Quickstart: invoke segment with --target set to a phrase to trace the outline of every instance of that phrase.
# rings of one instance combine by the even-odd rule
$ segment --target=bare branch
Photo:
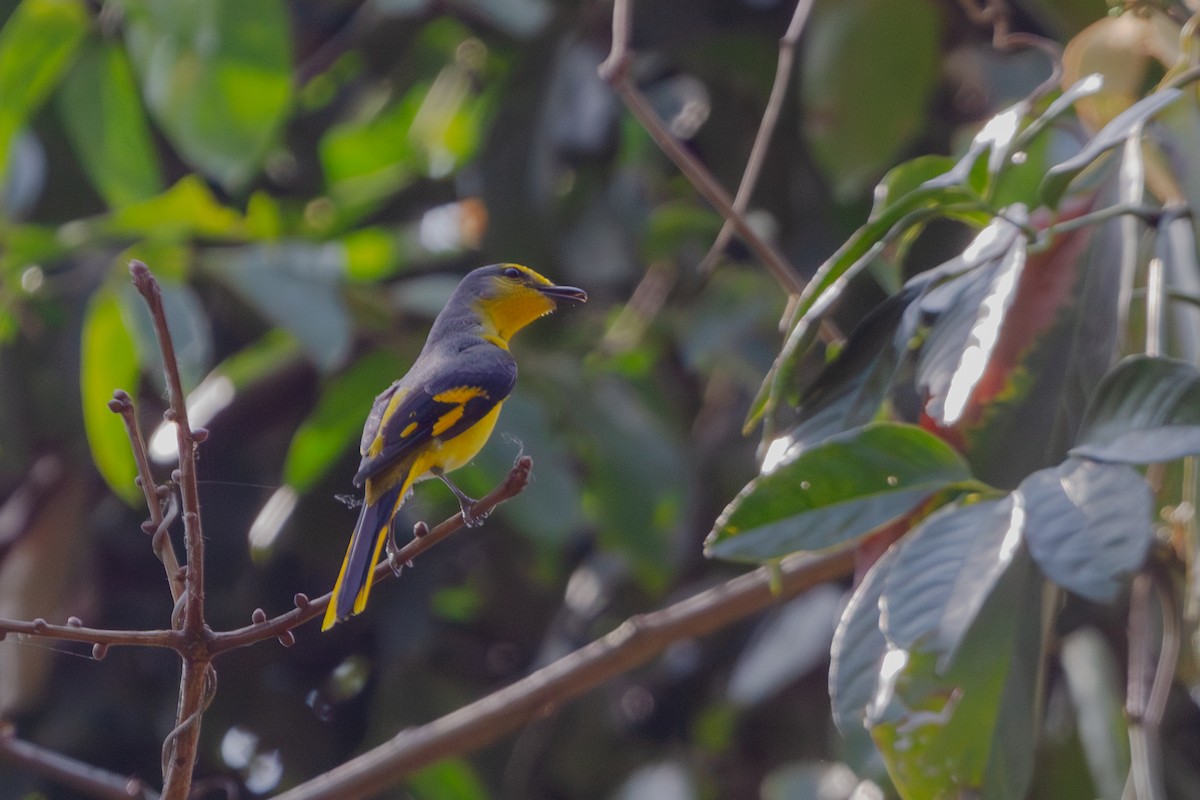
[[[312,600],[301,594],[295,596],[295,609],[271,619],[257,618],[253,624],[231,631],[212,634],[208,650],[213,655],[273,638],[285,639],[284,644],[291,644],[286,638],[294,628],[323,614],[331,598],[331,593]],[[528,484],[533,464],[531,457],[521,456],[500,485],[473,505],[471,511],[475,517],[485,516],[499,504],[519,494]],[[430,530],[426,529],[423,523],[417,523],[422,532],[395,554],[395,560],[402,564],[410,561],[463,527],[464,523],[461,512],[449,518]],[[376,583],[395,575],[388,562],[382,562],[375,567],[371,582]]]
[[[696,158],[690,154],[668,130],[630,77],[631,55],[629,44],[631,9],[630,0],[616,0],[613,13],[613,38],[611,52],[599,69],[600,76],[609,83],[662,150],[686,176],[699,193],[727,219],[780,285],[790,293],[797,294],[803,290],[805,284],[796,271],[776,248],[759,236],[735,207],[728,193]]]
[[[189,425],[185,396],[162,299],[161,287],[143,262],[132,260],[129,267],[133,283],[149,308],[157,338],[168,391],[169,408],[165,415],[167,420],[175,423],[180,468],[173,475],[179,486],[182,509],[187,566],[183,573],[182,618],[179,624],[190,646],[181,653],[184,659],[175,729],[164,744],[164,778],[163,796],[169,800],[183,800],[188,796],[197,755],[201,715],[210,695],[211,677],[211,656],[206,647],[210,634],[204,620],[204,545],[199,506],[195,453],[198,438]]]
[[[166,630],[133,631],[121,630],[110,630],[84,627],[80,624],[52,624],[41,618],[28,621],[0,618],[0,639],[10,633],[59,640],[111,646],[137,646],[167,648],[179,650],[184,642],[178,631]]]
[[[793,70],[796,47],[812,7],[814,0],[799,0],[789,27],[781,39],[774,82],[740,183],[732,205],[733,209],[740,214],[745,214],[762,168],[777,123]],[[733,236],[734,228],[731,219],[726,219],[709,252],[701,263],[701,271],[711,270]]]
[[[116,390],[109,404],[110,410],[120,415],[124,424],[136,462],[139,482],[147,503],[151,524],[152,546],[155,554],[163,564],[173,600],[178,601],[185,591],[177,557],[166,529],[172,520],[165,518],[161,504],[166,489],[157,485],[150,464],[143,435],[137,420],[134,404],[128,393],[123,390]]]
[[[104,800],[152,800],[158,796],[137,778],[120,776],[18,738],[12,725],[0,722],[0,758],[22,766],[30,771],[52,779],[79,792]]]
[[[853,548],[845,548],[823,556],[790,556],[779,563],[780,585],[778,591],[772,591],[773,571],[761,568],[658,611],[630,618],[610,634],[539,670],[508,687],[427,724],[402,731],[391,740],[279,796],[277,800],[350,800],[376,793],[399,782],[407,774],[436,760],[476,750],[535,718],[551,713],[561,704],[652,659],[677,641],[703,636],[812,587],[847,575],[853,567]]]
[[[149,308],[158,342],[168,391],[169,408],[165,415],[168,421],[175,423],[177,442],[179,453],[179,484],[183,513],[185,544],[188,565],[185,575],[186,600],[183,626],[194,635],[202,632],[204,625],[204,571],[203,556],[204,544],[200,518],[195,459],[196,440],[188,422],[185,396],[162,299],[161,288],[145,264],[137,260],[132,260],[129,268],[134,286],[143,297]]]

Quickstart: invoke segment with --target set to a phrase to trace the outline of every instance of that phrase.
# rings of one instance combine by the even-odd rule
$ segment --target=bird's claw
[[[398,550],[395,545],[394,541],[389,538],[385,548],[387,563],[394,576],[399,577],[404,566],[398,559]],[[407,565],[411,566],[412,562],[410,560]]]
[[[480,513],[475,513],[473,510],[474,502],[471,505],[463,504],[461,508],[461,515],[465,526],[469,528],[474,528],[482,526],[490,514],[490,509]]]

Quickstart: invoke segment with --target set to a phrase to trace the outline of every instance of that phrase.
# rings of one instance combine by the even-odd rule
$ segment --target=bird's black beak
[[[585,303],[587,300],[587,295],[584,290],[576,287],[559,285],[546,285],[537,287],[541,293],[551,298],[556,301],[566,301],[578,303]]]

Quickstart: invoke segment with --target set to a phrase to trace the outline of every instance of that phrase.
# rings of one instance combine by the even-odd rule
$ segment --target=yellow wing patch
[[[465,409],[463,405],[457,405],[437,419],[432,428],[432,432],[434,436],[439,436],[451,427],[463,417]]]
[[[418,427],[418,423],[414,421],[408,424],[400,433],[400,438],[406,438],[416,431]]]
[[[431,428],[433,436],[439,436],[458,422],[464,416],[466,403],[473,399],[481,397],[485,399],[489,396],[487,391],[481,387],[475,386],[459,386],[439,393],[432,397],[436,402],[455,406],[438,417]]]
[[[398,390],[394,392],[380,418],[385,423],[390,420],[397,408],[408,393]],[[378,456],[382,451],[385,445],[384,437],[381,435],[384,425],[381,424],[379,430],[365,455],[373,458]]]
[[[488,394],[486,390],[481,387],[475,386],[461,386],[443,391],[432,397],[436,402],[448,404],[462,404],[474,398],[479,397],[487,398]]]

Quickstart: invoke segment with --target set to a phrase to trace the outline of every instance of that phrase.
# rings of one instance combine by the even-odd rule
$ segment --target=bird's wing
[[[377,398],[365,426],[361,449],[362,458],[354,483],[360,485],[386,468],[419,451],[422,446],[434,439],[451,440],[478,422],[511,392],[516,380],[516,364],[509,352],[490,344],[480,344],[449,356],[429,355],[427,363],[415,365],[409,376],[393,385]]]

